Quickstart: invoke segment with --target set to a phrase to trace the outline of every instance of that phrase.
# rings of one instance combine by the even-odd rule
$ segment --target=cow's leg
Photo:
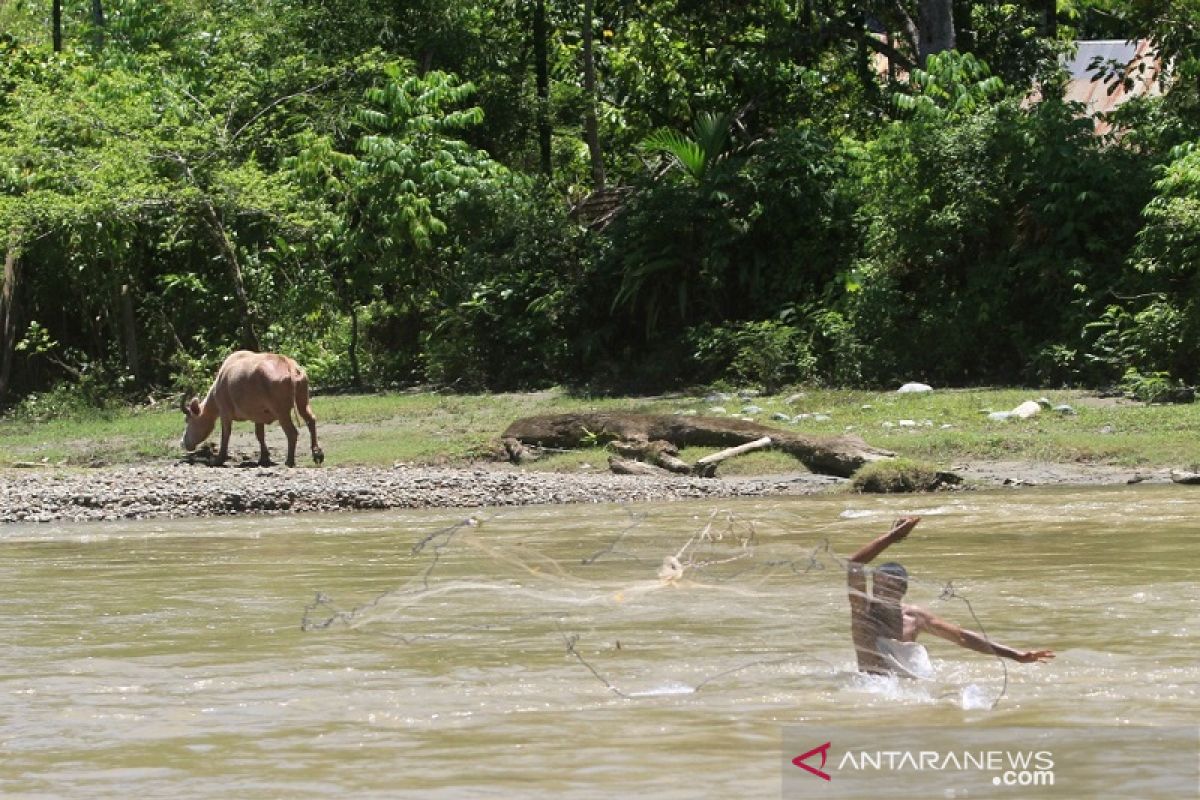
[[[273,466],[265,439],[265,424],[261,423],[255,423],[255,433],[260,446],[260,454],[259,465],[265,467]]]
[[[295,397],[295,403],[298,413],[304,420],[310,433],[312,458],[315,464],[322,464],[324,457],[322,449],[318,445],[316,425],[316,420],[309,401],[308,383],[305,376],[296,382]]]
[[[292,420],[290,413],[280,416],[279,422],[285,433],[288,445],[286,465],[289,467],[295,467],[295,453],[298,437],[298,430]]]
[[[228,449],[232,428],[232,417],[221,416],[221,431],[220,446],[216,461],[217,465],[222,465],[228,460]]]

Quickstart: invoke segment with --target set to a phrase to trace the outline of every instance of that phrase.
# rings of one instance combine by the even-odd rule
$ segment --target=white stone
[[[1028,419],[1040,413],[1041,407],[1038,402],[1030,400],[1022,403],[1016,407],[1010,412],[1012,416],[1022,419]]]
[[[897,391],[897,393],[923,393],[933,391],[932,387],[924,383],[910,382],[902,385]]]

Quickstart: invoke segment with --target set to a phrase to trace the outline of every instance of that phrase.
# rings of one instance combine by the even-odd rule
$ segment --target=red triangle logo
[[[831,781],[831,776],[820,769],[825,766],[828,752],[832,742],[827,742],[815,748],[792,759],[793,765],[805,770],[814,775],[826,781]],[[804,762],[819,753],[820,755],[820,768],[813,767]]]

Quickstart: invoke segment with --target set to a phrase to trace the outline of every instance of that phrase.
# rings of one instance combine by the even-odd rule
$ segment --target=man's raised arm
[[[895,522],[891,530],[865,545],[849,557],[849,561],[854,564],[867,564],[891,545],[905,538],[920,521],[920,517],[902,517]]]
[[[920,517],[905,517],[897,520],[891,530],[865,545],[849,557],[847,579],[852,610],[856,612],[856,621],[865,612],[868,601],[866,581],[863,566],[871,561],[892,544],[901,540],[907,536],[920,520]]]

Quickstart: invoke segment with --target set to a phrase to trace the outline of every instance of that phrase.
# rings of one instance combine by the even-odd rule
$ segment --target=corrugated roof
[[[1085,104],[1089,116],[1095,117],[1110,112],[1133,97],[1161,95],[1159,79],[1163,64],[1147,40],[1126,41],[1116,40],[1077,41],[1077,50],[1073,56],[1064,60],[1064,66],[1070,74],[1065,100]],[[1119,65],[1118,70],[1106,80],[1098,79],[1104,71],[1090,68],[1097,61],[1106,67],[1113,64]],[[1096,132],[1101,134],[1110,132],[1112,126],[1096,118]]]
[[[1131,40],[1085,40],[1076,42],[1077,48],[1073,56],[1065,60],[1064,66],[1073,79],[1084,79],[1089,80],[1095,75],[1087,69],[1098,57],[1106,62],[1110,61],[1127,65],[1135,59],[1138,53],[1139,42]]]

